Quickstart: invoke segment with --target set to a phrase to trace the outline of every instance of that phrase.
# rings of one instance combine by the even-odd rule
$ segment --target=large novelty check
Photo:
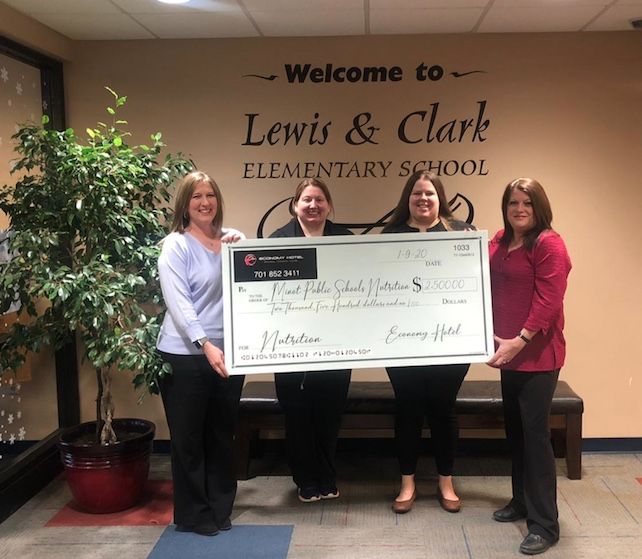
[[[223,275],[226,365],[230,374],[324,370],[351,368],[486,362],[494,352],[488,257],[488,244],[486,231],[249,240],[223,246]]]

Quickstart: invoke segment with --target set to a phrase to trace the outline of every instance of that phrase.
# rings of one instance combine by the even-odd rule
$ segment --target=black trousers
[[[395,435],[401,475],[415,474],[420,453],[422,428],[426,417],[430,428],[438,474],[444,476],[453,475],[454,461],[458,437],[458,423],[455,408],[457,394],[469,368],[469,364],[405,367],[389,367],[387,371],[395,393]]]
[[[350,370],[297,373],[281,373],[275,375],[276,392],[285,416],[285,432],[288,460],[295,484],[300,487],[334,488],[336,484],[336,470],[334,462],[338,433],[347,396],[351,374]]]
[[[244,380],[243,376],[234,376],[224,380],[213,370],[204,355],[175,355],[161,352],[164,359],[172,365],[173,374],[162,379],[160,385],[161,393],[171,437],[171,456],[174,491],[174,520],[176,524],[191,526],[215,521],[219,525],[230,517],[237,487],[235,471],[233,441],[239,401]]]
[[[554,455],[551,443],[549,419],[552,400],[560,370],[548,372],[522,372],[507,370],[501,370],[501,379],[506,433],[512,456],[512,489],[513,497],[511,502],[516,509],[526,513],[529,531],[556,542],[559,537],[559,526],[556,499],[556,472]]]

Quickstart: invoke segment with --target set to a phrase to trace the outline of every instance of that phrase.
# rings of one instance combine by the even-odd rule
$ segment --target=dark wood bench
[[[243,480],[249,478],[250,449],[252,440],[260,436],[261,431],[283,431],[283,415],[275,393],[274,383],[267,381],[250,381],[244,387],[240,403],[239,420],[235,439],[238,477]],[[394,393],[388,381],[353,381],[350,386],[347,404],[343,416],[340,437],[351,432],[385,430],[390,437],[394,426]],[[581,479],[581,456],[583,400],[563,381],[559,381],[553,399],[550,422],[553,445],[556,457],[566,457],[568,479]],[[466,380],[460,389],[456,406],[461,429],[488,430],[503,429],[503,415],[500,382],[488,380]]]

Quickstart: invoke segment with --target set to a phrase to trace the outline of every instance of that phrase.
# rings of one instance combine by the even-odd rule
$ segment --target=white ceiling
[[[369,35],[437,33],[565,32],[570,31],[608,31],[631,30],[630,19],[642,19],[642,0],[193,0],[183,5],[166,5],[154,0],[0,0],[73,40],[179,39],[196,38]]]

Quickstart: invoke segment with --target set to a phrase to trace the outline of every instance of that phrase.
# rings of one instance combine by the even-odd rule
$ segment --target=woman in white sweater
[[[170,234],[164,239],[158,266],[163,295],[167,309],[156,346],[166,362],[172,366],[173,373],[161,379],[160,388],[171,437],[172,470],[174,487],[174,519],[177,531],[188,531],[210,536],[231,528],[230,517],[237,487],[234,467],[233,446],[234,428],[243,381],[243,376],[229,376],[224,364],[221,250],[221,242],[237,240],[243,236],[237,230],[223,230],[223,203],[220,189],[209,176],[201,172],[191,172],[178,185],[175,202],[175,212]]]

